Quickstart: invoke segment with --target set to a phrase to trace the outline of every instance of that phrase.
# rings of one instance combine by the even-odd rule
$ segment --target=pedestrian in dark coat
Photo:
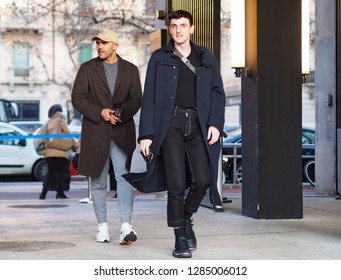
[[[132,228],[131,223],[133,204],[133,187],[121,175],[129,172],[133,153],[136,147],[136,139],[135,124],[133,118],[140,108],[142,95],[141,85],[138,68],[131,63],[121,58],[116,52],[118,45],[118,35],[110,29],[105,29],[91,39],[96,42],[97,57],[81,65],[76,77],[72,93],[72,103],[76,110],[82,114],[81,148],[79,158],[78,173],[90,177],[92,200],[98,223],[96,241],[101,242],[110,242],[109,228],[107,222],[106,202],[107,176],[111,162],[113,167],[117,184],[117,197],[121,223],[119,243],[128,245],[137,240],[136,232]]]
[[[72,92],[72,102],[74,107],[83,115],[81,136],[82,142],[78,172],[83,175],[90,177],[99,177],[103,169],[109,153],[111,139],[115,139],[116,144],[129,156],[126,165],[130,170],[132,156],[136,146],[136,136],[135,123],[133,117],[140,108],[142,95],[141,84],[137,67],[124,59],[117,55],[119,64],[114,95],[111,97],[110,90],[106,78],[102,59],[97,57],[81,65]],[[103,108],[112,108],[114,104],[118,104],[124,101],[124,107],[122,113],[120,125],[113,125],[101,118],[101,112]]]
[[[190,36],[194,31],[192,15],[186,11],[179,10],[172,13],[169,17],[169,31],[172,38],[168,45],[154,52],[151,57],[148,66],[145,83],[141,110],[138,140],[140,144],[141,152],[148,158],[152,152],[155,156],[161,154],[164,160],[168,194],[167,216],[168,226],[173,227],[175,232],[175,247],[173,251],[173,257],[191,257],[191,251],[196,248],[196,239],[192,226],[192,216],[198,209],[208,187],[217,192],[218,163],[221,149],[220,137],[224,134],[225,96],[220,72],[215,57],[205,48],[190,42]],[[190,172],[191,187],[184,201],[186,185],[186,169]],[[215,197],[214,203],[222,205],[220,198]],[[194,71],[188,67],[189,63],[193,65]]]

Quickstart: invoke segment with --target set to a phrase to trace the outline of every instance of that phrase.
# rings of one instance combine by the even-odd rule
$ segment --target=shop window
[[[17,77],[25,77],[29,76],[29,48],[28,44],[15,44],[14,47],[13,55],[14,55],[13,59],[14,69],[14,75]]]

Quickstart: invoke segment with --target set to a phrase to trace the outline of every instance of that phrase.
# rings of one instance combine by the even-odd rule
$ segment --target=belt
[[[197,110],[197,108],[196,107],[192,107],[188,108],[175,105],[174,107],[174,111],[178,111],[188,113],[192,112],[196,112]]]

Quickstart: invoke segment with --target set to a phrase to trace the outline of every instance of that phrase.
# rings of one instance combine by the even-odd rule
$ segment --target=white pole
[[[88,177],[88,197],[86,198],[84,198],[78,201],[81,203],[92,203],[91,190],[91,177]]]

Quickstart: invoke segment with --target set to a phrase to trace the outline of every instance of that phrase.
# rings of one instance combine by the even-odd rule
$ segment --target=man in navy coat
[[[167,189],[167,220],[168,226],[174,228],[175,238],[175,246],[172,252],[174,257],[181,258],[190,258],[197,245],[196,237],[193,230],[192,215],[197,211],[208,188],[217,190],[218,163],[221,149],[220,137],[224,134],[225,96],[221,76],[216,60],[209,50],[190,41],[190,37],[194,30],[192,15],[188,11],[179,10],[170,14],[168,25],[169,31],[172,38],[168,45],[154,52],[149,60],[144,89],[140,119],[138,140],[140,144],[141,151],[145,157],[149,157],[151,153],[157,156],[161,155],[164,161]],[[185,198],[185,191],[188,186],[189,190]],[[221,204],[220,198],[214,203]]]

